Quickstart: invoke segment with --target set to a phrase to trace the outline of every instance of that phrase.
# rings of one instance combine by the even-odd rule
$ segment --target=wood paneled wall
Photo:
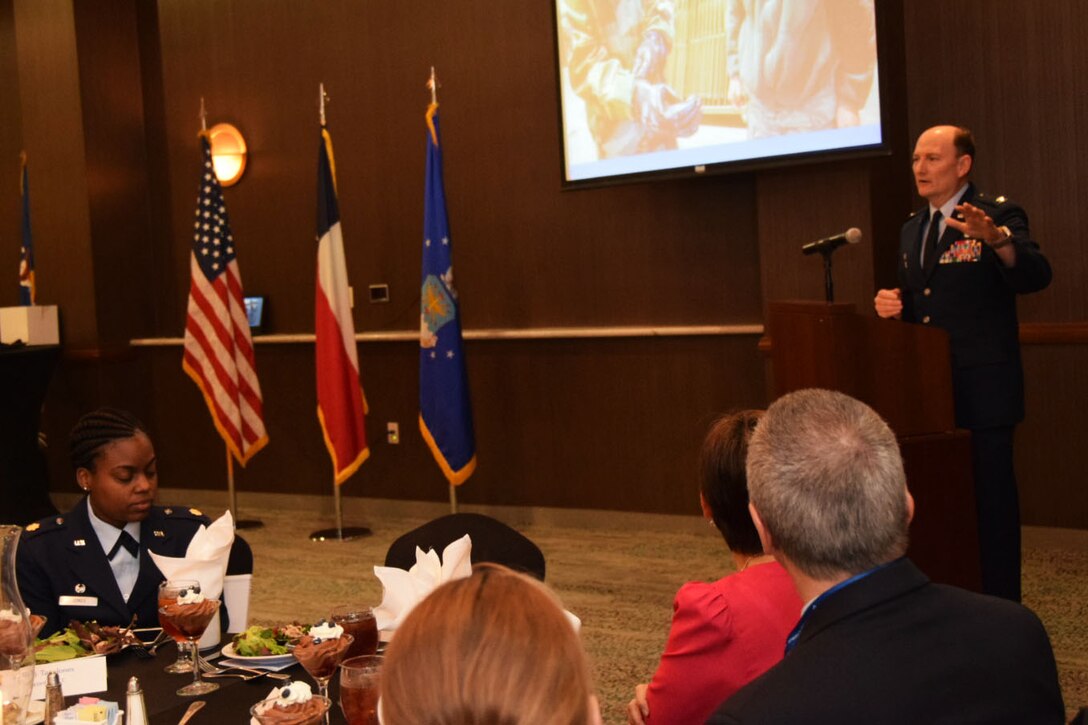
[[[837,298],[868,309],[875,287],[888,279],[896,228],[911,207],[908,167],[911,138],[930,116],[956,112],[1000,85],[984,59],[1004,64],[1008,41],[988,33],[971,36],[980,59],[963,62],[960,44],[923,36],[933,14],[954,6],[983,20],[995,3],[881,0],[888,32],[885,80],[891,89],[892,157],[724,176],[563,192],[560,187],[560,146],[551,3],[489,2],[485,0],[297,3],[286,0],[110,0],[101,14],[74,0],[0,0],[0,37],[18,39],[17,71],[0,48],[0,80],[17,75],[23,108],[0,111],[0,152],[19,140],[41,147],[66,134],[62,148],[45,150],[34,191],[42,295],[63,304],[66,340],[106,352],[64,365],[53,386],[47,418],[51,438],[59,442],[79,411],[100,402],[118,402],[138,410],[155,433],[165,478],[172,487],[222,487],[225,457],[196,389],[181,372],[179,348],[142,349],[133,359],[114,359],[114,337],[179,336],[184,323],[191,219],[200,162],[196,135],[201,96],[213,122],[231,121],[246,135],[251,155],[245,178],[226,193],[247,291],[268,295],[271,332],[312,331],[317,83],[326,83],[350,279],[357,290],[357,331],[416,330],[423,185],[425,78],[437,66],[454,255],[466,329],[760,323],[767,299],[822,296],[821,264],[796,252],[803,242],[858,225],[867,243],[836,255]],[[705,426],[716,411],[766,404],[765,377],[754,336],[468,342],[467,351],[478,432],[480,468],[458,494],[463,501],[694,513],[694,456]],[[416,346],[409,343],[364,343],[360,347],[372,456],[344,493],[442,501],[446,487],[416,429]],[[257,345],[271,443],[239,477],[239,490],[322,492],[330,485],[329,465],[314,417],[312,348],[305,345]],[[1055,82],[1029,59],[1014,68],[1033,82],[1014,92],[1022,107],[989,103],[975,122],[988,173],[1005,171],[1007,144],[1023,150],[1027,171],[1042,170],[1024,192],[1067,199],[1084,160],[1071,130],[1062,152],[1044,153],[1009,136],[1043,139],[1038,123],[1072,126],[1084,108],[1062,85],[1077,77],[1072,57]],[[1025,320],[1083,320],[1083,300],[1061,284],[1084,276],[1084,257],[1072,238],[1038,220],[1036,226],[1060,273],[1054,289],[1024,304]],[[1025,495],[1028,522],[1088,526],[1088,503],[1047,502],[1048,492],[1066,492],[1073,475],[1042,456],[1021,455],[1038,497]],[[1060,34],[1071,50],[1088,21],[1073,0],[1016,3],[1053,21],[1027,21],[1020,30]],[[44,103],[30,88],[48,73],[74,83],[83,106],[39,129]],[[1069,444],[1085,427],[1074,418],[1037,415],[1032,387],[1032,421],[1025,428],[1020,447]],[[144,227],[107,240],[121,205],[138,208]],[[1052,214],[1072,224],[1076,215],[1009,188],[1035,215]],[[930,69],[958,67],[936,98],[920,80]],[[391,302],[368,305],[364,291],[373,282],[390,285]],[[56,488],[70,485],[59,445],[50,460]],[[1081,400],[1087,383],[1073,374],[1080,348],[1062,348]],[[402,444],[384,443],[385,422],[400,422]],[[1032,377],[1044,348],[1027,351]],[[42,61],[30,47],[56,51]],[[112,78],[129,94],[118,100]],[[87,304],[103,312],[81,316]]]

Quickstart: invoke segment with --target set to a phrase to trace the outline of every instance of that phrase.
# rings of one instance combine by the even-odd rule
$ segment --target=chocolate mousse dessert
[[[321,722],[330,705],[328,698],[313,695],[309,684],[301,681],[292,681],[272,690],[268,697],[251,708],[251,715],[262,725],[314,725]]]
[[[25,620],[16,612],[12,609],[1,609],[0,614],[0,654],[10,658],[20,658],[24,657],[33,638]]]
[[[182,589],[175,600],[160,607],[160,615],[185,636],[194,639],[199,638],[204,632],[219,607],[219,601],[206,599],[198,590]]]
[[[344,658],[353,640],[352,636],[344,634],[343,627],[322,619],[311,628],[308,634],[301,638],[293,651],[294,656],[313,677],[319,680],[330,678],[335,672],[336,668]]]

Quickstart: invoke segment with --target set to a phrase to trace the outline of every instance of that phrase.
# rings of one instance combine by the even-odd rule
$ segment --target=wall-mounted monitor
[[[265,320],[265,296],[245,296],[244,301],[248,323],[252,334],[258,334],[262,331]]]
[[[691,175],[787,164],[803,160],[887,152],[877,48],[877,19],[873,0],[555,0],[558,75],[560,87],[564,181],[571,186],[659,176]]]

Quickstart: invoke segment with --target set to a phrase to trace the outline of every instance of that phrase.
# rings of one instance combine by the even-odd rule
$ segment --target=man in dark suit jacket
[[[781,662],[727,700],[707,722],[716,723],[1062,723],[1064,712],[1054,658],[1045,629],[1035,615],[1018,604],[930,582],[905,556],[913,507],[895,435],[871,408],[841,393],[823,390],[801,390],[777,400],[760,421],[750,443],[747,466],[751,513],[766,551],[774,554],[791,576],[806,607],[787,643],[787,654]]]
[[[126,626],[136,615],[138,628],[159,626],[157,589],[164,577],[148,554],[149,550],[165,556],[184,557],[190,541],[201,525],[207,525],[211,522],[197,510],[184,507],[152,507],[147,517],[140,523],[139,550],[139,573],[127,602],[123,596],[110,565],[110,561],[90,522],[87,499],[83,499],[65,515],[46,518],[27,527],[17,551],[19,587],[24,603],[33,613],[48,617],[41,637],[67,627],[69,620],[89,621],[93,619],[103,625]]]
[[[949,332],[957,426],[971,429],[983,591],[1019,602],[1021,557],[1018,496],[1013,464],[1013,427],[1024,418],[1023,376],[1019,348],[1016,296],[1044,289],[1051,281],[1051,267],[1030,234],[1026,212],[1003,197],[993,198],[978,192],[969,180],[975,154],[974,140],[966,128],[939,125],[920,134],[914,153],[913,169],[918,193],[929,202],[902,227],[898,260],[899,289],[878,291],[874,304],[881,317],[900,317],[906,322],[939,327]]]

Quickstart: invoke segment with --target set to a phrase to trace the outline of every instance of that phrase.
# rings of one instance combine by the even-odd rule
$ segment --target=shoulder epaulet
[[[24,536],[29,537],[34,537],[51,532],[61,530],[65,528],[65,517],[58,515],[44,518],[29,524],[24,529]]]
[[[1002,195],[993,196],[985,193],[979,193],[975,195],[974,200],[980,202],[996,206],[1000,206],[1009,202],[1009,200],[1006,196]]]
[[[167,518],[172,519],[188,519],[195,520],[206,523],[209,519],[198,509],[193,507],[179,506],[169,506],[161,509],[162,514]]]

